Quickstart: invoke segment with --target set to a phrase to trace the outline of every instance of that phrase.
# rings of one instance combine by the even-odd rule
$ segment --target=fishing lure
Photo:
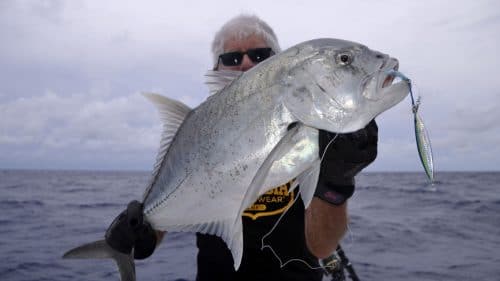
[[[432,184],[434,181],[434,167],[432,150],[431,143],[429,138],[428,133],[422,119],[418,113],[418,111],[420,104],[420,96],[415,101],[413,94],[412,85],[411,80],[404,75],[398,71],[392,70],[389,74],[400,78],[405,81],[409,84],[409,88],[412,106],[412,112],[414,116],[414,128],[417,147],[418,153],[423,167],[428,178]]]

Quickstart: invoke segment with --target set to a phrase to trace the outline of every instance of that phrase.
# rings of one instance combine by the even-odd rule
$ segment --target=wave
[[[40,207],[45,205],[45,203],[39,200],[17,200],[8,199],[0,201],[0,208],[11,208],[26,207],[31,206]]]
[[[78,203],[80,204],[70,203],[64,204],[64,207],[70,208],[87,209],[91,209],[110,208],[121,207],[125,208],[125,206],[123,204],[107,202],[101,202],[99,203]]]

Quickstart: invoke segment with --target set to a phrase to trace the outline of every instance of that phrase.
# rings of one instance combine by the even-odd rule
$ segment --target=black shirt
[[[264,241],[266,245],[270,245],[284,263],[291,259],[300,259],[315,267],[319,266],[318,261],[308,250],[305,242],[304,223],[304,206],[301,198],[297,194],[298,188],[289,193],[290,183],[273,189],[263,195],[248,209],[242,214],[244,247],[242,261],[239,269],[235,272],[231,253],[222,239],[213,235],[197,234],[198,258],[197,281],[229,280],[322,280],[322,271],[318,269],[311,269],[302,262],[292,261],[280,269],[280,263],[269,248],[261,250],[262,239],[275,225],[277,221],[286,209],[291,206],[273,231]]]

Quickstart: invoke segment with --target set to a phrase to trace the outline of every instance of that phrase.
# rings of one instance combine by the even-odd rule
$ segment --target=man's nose
[[[240,70],[242,71],[246,71],[256,65],[255,64],[249,57],[246,53],[243,57],[242,62],[240,66]]]

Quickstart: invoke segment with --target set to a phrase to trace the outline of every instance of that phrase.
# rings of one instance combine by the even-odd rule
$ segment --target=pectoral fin
[[[286,183],[300,175],[305,171],[309,171],[314,164],[319,161],[318,132],[319,130],[299,124],[287,131],[286,135],[281,139],[261,165],[247,190],[238,214],[241,214],[249,206],[261,195],[272,188]]]

